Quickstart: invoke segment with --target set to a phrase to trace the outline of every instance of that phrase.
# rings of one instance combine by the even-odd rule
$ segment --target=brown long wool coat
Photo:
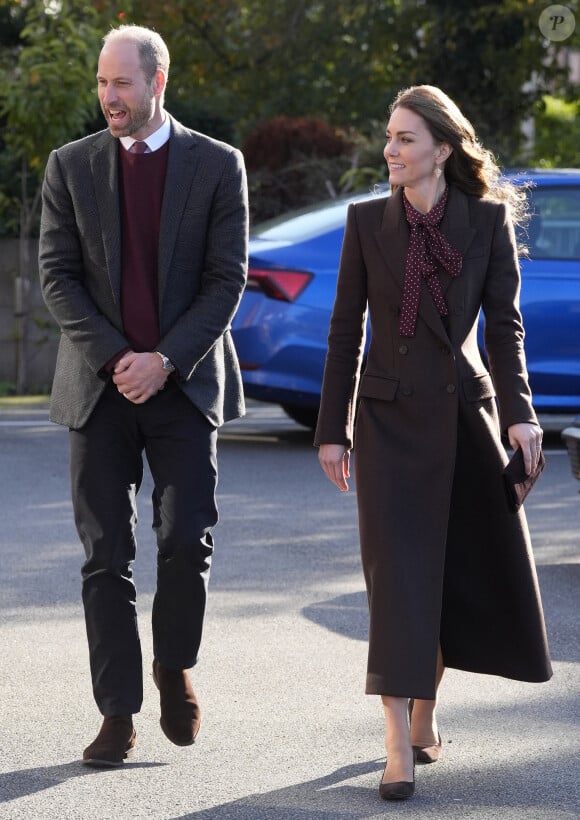
[[[398,325],[409,233],[400,192],[349,206],[315,442],[353,445],[362,557],[370,607],[370,625],[367,693],[424,698],[434,698],[437,648],[441,644],[445,666],[529,681],[546,681],[551,675],[542,609],[525,515],[508,511],[501,472],[508,459],[499,434],[516,422],[536,422],[526,373],[519,299],[520,277],[513,230],[504,205],[465,195],[451,185],[441,230],[464,257],[460,275],[454,279],[440,274],[449,311],[446,328],[425,286],[422,291],[415,337],[401,338]],[[486,318],[485,340],[491,375],[482,361],[477,342],[477,323],[481,306]],[[364,372],[360,375],[367,305],[371,324],[371,341]]]

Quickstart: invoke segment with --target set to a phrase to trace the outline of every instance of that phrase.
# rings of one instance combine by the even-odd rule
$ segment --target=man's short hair
[[[112,41],[127,40],[136,44],[139,53],[140,63],[147,82],[152,82],[158,69],[162,70],[167,78],[169,73],[170,59],[168,48],[160,35],[151,29],[135,25],[122,25],[110,30],[103,38],[103,47]]]

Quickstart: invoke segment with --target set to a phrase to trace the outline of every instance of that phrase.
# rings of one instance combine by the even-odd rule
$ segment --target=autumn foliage
[[[322,119],[315,118],[278,116],[256,128],[245,141],[242,148],[248,170],[267,169],[273,171],[283,168],[298,158],[310,157],[331,158],[350,154],[352,145],[339,130],[332,127]]]
[[[254,223],[307,204],[333,196],[340,187],[341,178],[350,165],[353,148],[353,138],[319,118],[278,116],[262,124],[249,135],[242,146],[249,177],[251,218]]]

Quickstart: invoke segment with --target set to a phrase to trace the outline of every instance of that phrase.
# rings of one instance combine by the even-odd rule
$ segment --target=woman
[[[523,350],[524,331],[518,306],[520,279],[513,223],[522,217],[522,194],[502,180],[491,155],[478,144],[473,128],[457,107],[438,87],[418,86],[400,92],[392,105],[384,151],[393,195],[349,206],[316,435],[320,463],[328,478],[342,491],[348,490],[349,454],[354,442],[361,549],[370,613],[367,693],[381,695],[386,722],[387,763],[380,786],[382,799],[406,799],[414,793],[414,762],[437,762],[443,751],[436,719],[437,692],[445,666],[529,681],[548,681],[551,673],[542,609],[525,516],[509,510],[501,476],[507,457],[499,434],[505,432],[513,449],[521,448],[528,474],[537,464],[543,435],[532,406]],[[481,307],[485,316],[485,342],[491,377],[478,350],[477,326]],[[364,371],[360,377],[367,309],[370,316],[371,340]]]

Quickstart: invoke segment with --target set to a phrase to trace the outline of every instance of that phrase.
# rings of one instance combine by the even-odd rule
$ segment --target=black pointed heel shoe
[[[382,800],[405,800],[411,798],[415,791],[415,756],[414,754],[413,771],[413,779],[411,782],[407,781],[398,781],[390,783],[383,783],[382,780],[379,786],[379,793]],[[386,764],[385,769],[386,772]]]

